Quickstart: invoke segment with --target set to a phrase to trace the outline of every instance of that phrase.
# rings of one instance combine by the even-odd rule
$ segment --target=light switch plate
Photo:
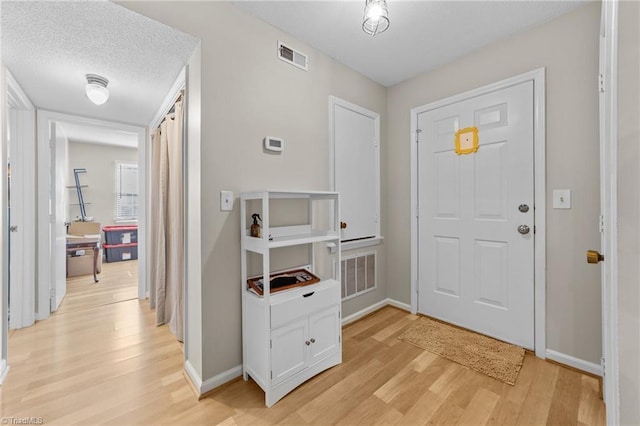
[[[561,189],[563,190],[558,189],[553,191],[553,209],[571,209],[571,190],[567,189]]]
[[[223,190],[220,193],[220,210],[223,211],[231,211],[233,208],[234,199],[234,195],[233,191],[229,191]]]

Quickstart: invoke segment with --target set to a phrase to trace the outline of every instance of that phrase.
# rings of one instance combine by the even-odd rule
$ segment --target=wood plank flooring
[[[0,389],[0,415],[6,418],[41,417],[46,424],[103,424],[126,425],[132,424],[257,425],[281,424],[286,425],[325,424],[361,425],[386,424],[413,425],[423,424],[498,425],[604,425],[604,403],[599,399],[597,379],[527,355],[516,386],[507,385],[401,341],[396,337],[417,318],[394,308],[387,307],[343,329],[343,363],[308,381],[269,409],[264,406],[264,394],[253,381],[236,380],[216,390],[199,402],[182,376],[183,356],[180,346],[166,326],[156,327],[146,301],[128,300],[59,314],[32,327],[16,331],[9,338],[10,373]]]
[[[61,314],[77,310],[93,308],[98,306],[137,298],[137,288],[138,260],[108,263],[102,262],[102,272],[98,275],[99,283],[94,283],[92,274],[67,278],[67,293],[55,315]]]

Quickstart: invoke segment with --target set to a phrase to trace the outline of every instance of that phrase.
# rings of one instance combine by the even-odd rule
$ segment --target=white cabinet
[[[250,376],[265,392],[265,404],[271,406],[304,381],[342,361],[341,336],[340,252],[329,248],[339,246],[339,195],[334,192],[266,192],[241,193],[241,238],[243,349],[243,376],[246,381]],[[305,269],[319,278],[319,282],[280,291],[271,288],[271,281],[263,279],[263,295],[258,295],[246,282],[257,277],[272,277],[276,270]],[[261,237],[252,237],[250,233],[251,216],[257,212],[262,218]]]

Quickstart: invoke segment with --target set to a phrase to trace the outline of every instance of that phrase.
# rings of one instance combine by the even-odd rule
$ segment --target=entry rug
[[[509,384],[514,385],[523,363],[525,352],[523,348],[430,319],[422,317],[413,325],[398,337],[399,339],[436,354],[481,373]]]

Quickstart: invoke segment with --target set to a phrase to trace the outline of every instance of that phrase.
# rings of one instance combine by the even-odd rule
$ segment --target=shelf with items
[[[265,392],[265,404],[270,406],[296,387],[316,374],[341,362],[340,253],[331,252],[327,247],[327,243],[339,244],[339,195],[334,192],[275,192],[266,191],[241,194],[241,245],[243,328],[243,375],[246,381],[250,376]],[[254,215],[259,215],[262,220],[259,237],[251,236],[251,226]]]

